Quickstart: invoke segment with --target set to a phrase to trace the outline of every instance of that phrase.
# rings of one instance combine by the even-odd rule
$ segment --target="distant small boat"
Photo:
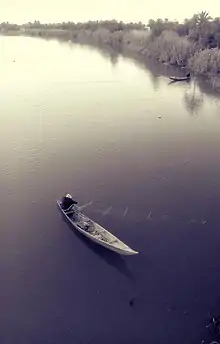
[[[189,75],[191,74],[188,74],[184,77],[180,77],[172,76],[168,77],[173,81],[182,81],[189,80],[191,76]]]
[[[81,233],[90,239],[94,242],[103,246],[111,250],[123,255],[134,255],[139,253],[133,250],[128,246],[112,234],[95,222],[86,216],[80,211],[80,207],[76,205],[79,202],[74,201],[71,195],[67,194],[62,200],[57,200],[57,203],[61,211],[73,227],[74,227]]]

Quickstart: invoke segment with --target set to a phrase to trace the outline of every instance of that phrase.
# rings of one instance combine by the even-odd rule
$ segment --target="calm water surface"
[[[203,93],[195,83],[170,84],[166,77],[155,78],[151,72],[122,57],[112,65],[111,59],[90,48],[30,38],[12,37],[0,37],[0,62],[1,66],[0,89],[1,170],[0,251],[0,340],[2,344],[27,343],[68,344],[77,343],[134,344],[199,343],[207,337],[205,326],[210,313],[220,313],[220,229],[219,205],[220,197],[220,101],[216,95]],[[141,253],[137,256],[124,258],[92,244],[73,231],[63,219],[56,206],[56,200],[65,192],[70,192],[83,204],[94,201],[84,212]],[[133,299],[133,306],[128,305]]]

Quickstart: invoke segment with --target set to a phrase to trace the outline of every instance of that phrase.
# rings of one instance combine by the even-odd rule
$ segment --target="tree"
[[[204,37],[206,34],[208,30],[207,29],[209,23],[209,20],[213,19],[209,16],[208,12],[204,11],[201,11],[203,12],[197,14],[197,23],[199,35],[200,37]]]
[[[149,30],[153,30],[155,26],[156,23],[155,22],[153,19],[151,19],[148,21],[148,25],[147,26],[151,29]]]
[[[212,19],[210,15],[209,17],[209,13],[205,11],[201,11],[203,12],[197,14],[196,16],[197,18],[197,22],[199,26],[203,26],[205,24],[210,20]]]

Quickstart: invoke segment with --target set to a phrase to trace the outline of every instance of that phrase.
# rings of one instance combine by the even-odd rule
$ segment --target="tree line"
[[[192,18],[186,19],[182,22],[159,19],[156,20],[150,19],[146,25],[142,23],[124,23],[121,21],[112,20],[104,21],[90,21],[83,23],[68,22],[43,24],[38,21],[31,22],[21,25],[13,24],[6,22],[0,24],[0,32],[3,34],[24,34],[30,36],[37,36],[45,38],[56,38],[62,40],[68,40],[79,43],[92,45],[104,50],[109,48],[113,50],[115,54],[129,54],[136,58],[149,58],[166,64],[179,66],[187,68],[193,72],[210,76],[220,74],[220,17],[212,19],[207,11],[203,11],[192,16]]]
[[[220,17],[212,19],[206,11],[202,11],[201,13],[195,14],[190,19],[186,19],[181,24],[177,21],[171,21],[166,18],[165,20],[161,19],[154,20],[150,19],[147,25],[140,22],[136,23],[124,23],[121,21],[112,20],[100,21],[90,21],[83,23],[68,22],[43,24],[38,21],[30,22],[21,25],[4,22],[0,24],[0,30],[5,32],[10,31],[24,29],[22,30],[35,29],[45,29],[66,30],[75,32],[84,30],[93,32],[102,29],[108,30],[111,34],[117,31],[124,32],[135,30],[150,30],[153,37],[158,37],[165,31],[174,31],[181,37],[186,37],[191,42],[196,44],[200,48],[220,48]]]
[[[146,24],[145,26],[142,22],[136,23],[131,22],[129,23],[123,23],[122,21],[110,20],[104,21],[90,21],[81,23],[81,22],[76,23],[68,21],[69,22],[43,24],[38,21],[30,22],[20,25],[16,24],[12,24],[8,22],[4,22],[0,24],[0,29],[11,30],[18,30],[22,28],[27,29],[41,29],[72,30],[70,31],[79,30],[89,30],[94,31],[100,29],[106,29],[112,32],[119,31],[138,30],[142,30],[146,28]]]

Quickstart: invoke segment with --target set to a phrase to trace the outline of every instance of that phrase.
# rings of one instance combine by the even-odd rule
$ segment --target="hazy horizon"
[[[32,0],[21,0],[17,3],[12,0],[1,0],[1,5],[0,22],[7,21],[20,24],[31,21],[38,20],[44,23],[69,21],[80,22],[91,20],[110,20],[112,19],[121,20],[125,22],[136,22],[141,21],[145,24],[149,19],[166,18],[173,20],[183,21],[186,18],[190,17],[194,14],[203,10],[208,11],[212,17],[216,17],[220,16],[220,9],[216,2],[208,3],[204,0],[187,1],[184,7],[179,5],[179,3],[175,3],[171,0],[164,1],[160,0],[156,1],[148,0],[119,0],[121,1],[112,0],[111,2],[107,1],[95,0],[91,2],[84,0],[74,2],[74,0],[63,0],[60,4],[50,0],[40,0],[36,2]]]

